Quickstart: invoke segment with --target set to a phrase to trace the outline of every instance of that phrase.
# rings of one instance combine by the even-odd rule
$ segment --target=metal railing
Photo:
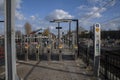
[[[93,49],[90,45],[90,47],[87,47],[87,45],[79,45],[80,56],[82,59],[86,64],[86,66],[90,66],[89,65],[93,66],[94,56]]]
[[[120,56],[119,51],[115,51],[109,50],[109,51],[106,49],[101,49],[100,65],[100,73],[99,71],[100,75],[100,78],[103,80],[120,80]],[[87,47],[87,45],[80,45],[79,47],[80,55],[83,60],[86,64],[88,67],[89,65],[93,67],[94,61],[94,56],[93,47]]]
[[[101,75],[100,76],[106,80],[120,80],[120,54],[114,51],[115,52],[103,50],[101,52],[101,58],[100,62],[101,60],[100,73]]]

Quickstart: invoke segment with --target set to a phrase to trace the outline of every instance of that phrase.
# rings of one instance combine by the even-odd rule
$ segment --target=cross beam
[[[77,47],[79,48],[79,36],[78,36],[78,32],[79,32],[79,20],[78,19],[54,19],[53,21],[50,21],[50,22],[57,22],[57,23],[60,23],[60,22],[72,22],[73,21],[73,22],[76,22]],[[78,56],[79,56],[79,49],[78,49]],[[69,27],[70,28],[70,27]],[[70,30],[70,29],[69,30]]]

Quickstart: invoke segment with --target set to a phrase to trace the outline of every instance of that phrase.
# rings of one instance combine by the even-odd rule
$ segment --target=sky
[[[44,29],[49,27],[49,28],[52,32],[56,33],[58,31],[54,28],[57,26],[57,23],[50,23],[51,20],[56,19],[78,19],[79,21],[79,26],[83,27],[85,29],[89,30],[92,25],[96,23],[100,23],[102,28],[102,29],[109,30],[113,30],[111,29],[117,30],[120,25],[120,0],[16,0],[15,20],[15,26],[16,30],[22,30],[20,31],[24,32],[24,25],[27,21],[28,22],[32,25],[32,30],[35,30],[40,28]],[[4,0],[0,0],[0,20],[4,20]],[[67,31],[69,26],[68,27],[68,23],[61,23],[60,26],[63,26],[62,31]],[[2,23],[0,23],[0,33],[3,33],[4,31],[4,24]],[[75,30],[75,22],[72,22],[72,30]]]

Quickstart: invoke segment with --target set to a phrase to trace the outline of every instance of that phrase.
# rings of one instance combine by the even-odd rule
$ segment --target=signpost
[[[93,26],[94,32],[94,72],[96,77],[99,77],[99,73],[100,63],[100,48],[101,39],[100,35],[101,37],[100,32],[101,32],[100,28],[100,24],[96,24]]]

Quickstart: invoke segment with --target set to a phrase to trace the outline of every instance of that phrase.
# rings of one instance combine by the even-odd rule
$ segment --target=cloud
[[[26,19],[24,15],[22,15],[24,14],[20,12],[20,10],[22,6],[21,7],[22,1],[23,0],[16,0],[16,7],[15,16],[17,20],[25,20]]]
[[[78,10],[87,11],[89,10],[89,7],[85,5],[79,5],[81,6],[77,7]]]
[[[90,5],[82,5],[78,7],[77,8],[79,15],[78,13],[78,17],[80,17],[80,22],[79,20],[80,25],[88,29],[89,29],[89,26],[91,26],[96,22],[94,21],[95,22],[91,21],[94,20],[94,19],[103,17],[102,13],[106,11],[107,9],[108,6],[114,6],[116,2],[116,0],[114,0],[110,3],[109,3],[106,8],[106,6],[103,6],[108,3],[110,0],[88,0],[88,3],[90,3]],[[116,24],[117,26],[117,23],[109,24],[111,23],[107,24],[108,25],[106,26],[113,26],[108,28],[108,27],[107,28],[110,29],[117,29]],[[106,29],[106,27],[101,27],[105,29]]]
[[[89,18],[91,19],[95,18],[99,18],[103,16],[102,15],[101,13],[107,10],[106,9],[106,8],[103,7],[101,8],[95,6],[91,7],[83,5],[82,5],[78,7],[77,7],[80,12],[79,11],[79,16],[81,16],[81,19],[85,20]],[[80,13],[83,12],[85,13]]]
[[[106,8],[100,8],[93,6],[95,7],[90,8],[90,12],[86,13],[87,16],[92,16],[92,18],[98,18],[102,17],[102,14],[100,14],[106,10]]]
[[[120,25],[119,23],[111,23],[103,25],[102,24],[102,29],[105,30],[118,30],[118,28]]]
[[[93,12],[86,13],[87,16],[89,17],[89,16],[92,16],[93,18],[99,18],[99,17],[102,17],[102,15],[100,13],[97,12],[95,13]],[[94,15],[93,14],[94,14]],[[92,15],[93,15],[93,16]]]
[[[0,0],[0,15],[3,15],[4,11],[4,0]]]
[[[50,30],[56,30],[55,26],[51,25],[49,27]]]
[[[45,19],[49,20],[58,19],[71,19],[75,17],[71,15],[67,12],[61,9],[57,9],[55,10],[48,15]]]
[[[17,20],[24,20],[25,19],[24,15],[20,12],[22,0],[16,0],[16,7],[15,16]],[[0,0],[0,17],[4,15],[4,0]]]
[[[16,9],[21,9],[21,6],[22,0],[16,0]]]
[[[85,28],[86,29],[90,29],[90,25],[91,26],[96,22],[91,21],[93,20],[91,19],[98,18],[102,17],[102,14],[101,13],[107,10],[105,9],[107,8],[100,8],[95,6],[91,7],[91,6],[82,5],[76,8],[79,10],[79,16],[80,18],[79,22],[80,26]]]
[[[25,17],[24,16],[20,11],[16,10],[15,12],[15,16],[17,20],[25,20]]]
[[[34,21],[35,20],[39,20],[38,16],[39,18],[38,14],[36,17],[36,15],[32,15],[31,17],[30,15],[30,19]]]
[[[85,29],[89,30],[90,29],[90,25],[91,27],[94,23],[94,22],[86,20],[85,21],[81,20],[79,20],[79,22],[80,26],[84,28]]]
[[[23,25],[21,24],[17,24],[16,27],[19,28],[23,28]]]
[[[118,30],[120,27],[120,17],[119,17],[115,19],[112,19],[112,20],[105,22],[107,23],[102,24],[102,28],[105,30]]]
[[[107,4],[110,4],[106,6],[114,6],[116,2],[116,0],[88,0],[89,3],[93,5],[96,5],[101,7]]]
[[[33,20],[37,19],[36,18],[36,16],[33,15],[29,17],[32,19]]]
[[[80,17],[84,20],[85,18],[85,20],[88,19],[98,18],[102,17],[102,13],[105,11],[106,11],[107,8],[106,7],[110,6],[114,6],[116,2],[116,0],[88,0],[88,3],[92,5],[86,6],[87,5],[82,5],[78,7],[77,7],[79,11],[85,12],[83,13],[85,14],[82,13],[81,15],[81,12],[78,14],[83,16]],[[92,6],[94,7],[91,7]]]
[[[84,9],[88,6],[82,5],[76,8],[80,9]]]
[[[111,6],[114,6],[116,4],[116,0],[114,0],[111,2]]]

